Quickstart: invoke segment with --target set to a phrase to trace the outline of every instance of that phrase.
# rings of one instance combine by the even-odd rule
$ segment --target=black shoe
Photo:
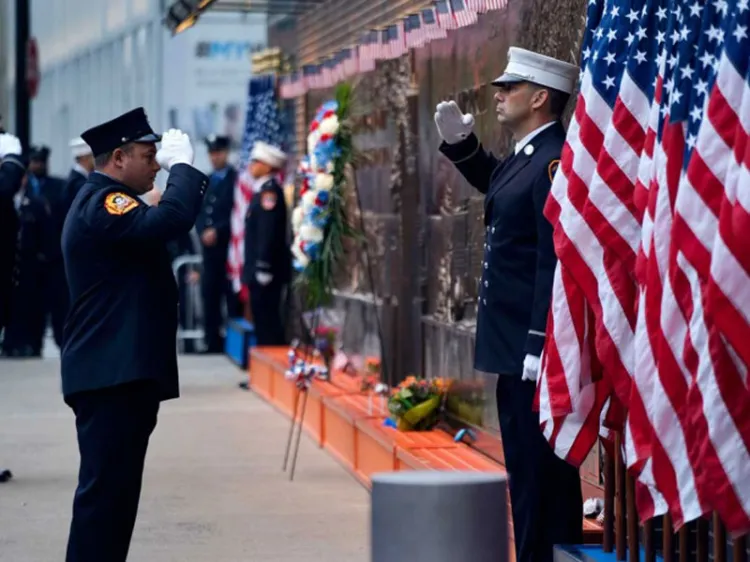
[[[245,380],[238,383],[238,387],[243,390],[249,390],[249,381]]]
[[[0,469],[0,483],[6,482],[10,480],[13,476],[10,470],[6,469]]]

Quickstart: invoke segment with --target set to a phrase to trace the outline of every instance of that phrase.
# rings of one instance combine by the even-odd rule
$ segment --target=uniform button
[[[486,280],[485,279],[484,284],[485,288],[488,287],[488,281]]]
[[[210,205],[206,207],[206,212],[209,214],[211,214],[213,209]]]
[[[207,226],[211,226],[212,224],[212,220],[207,218],[206,223]]]
[[[495,227],[493,226],[491,230],[491,233],[494,233],[495,231]]]
[[[488,232],[490,231],[490,227],[488,225],[486,228],[487,233]]]
[[[487,303],[486,299],[484,298],[482,299],[483,305],[486,305]]]
[[[484,268],[485,270],[488,269],[488,263],[486,262],[484,262]]]
[[[216,198],[216,197],[212,195],[208,197],[210,202],[214,202]]]

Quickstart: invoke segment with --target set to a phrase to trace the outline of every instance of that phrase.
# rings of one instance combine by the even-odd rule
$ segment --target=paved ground
[[[252,562],[353,562],[369,560],[368,533],[369,495],[325,453],[303,437],[295,482],[289,483],[281,468],[288,425],[286,419],[251,393],[236,389],[242,373],[220,356],[182,358],[182,399],[164,403],[147,459],[141,506],[129,560],[136,562]],[[63,562],[78,460],[73,415],[61,401],[58,360],[51,357],[34,361],[0,360],[0,466],[8,464],[16,478],[0,486],[0,562]]]

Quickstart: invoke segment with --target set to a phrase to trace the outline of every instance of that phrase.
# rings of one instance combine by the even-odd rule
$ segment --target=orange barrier
[[[421,432],[403,432],[383,425],[387,415],[386,399],[361,391],[361,379],[344,373],[331,373],[329,381],[314,380],[309,389],[303,427],[319,446],[323,447],[369,489],[371,476],[375,473],[402,470],[463,470],[487,472],[506,472],[502,465],[463,443],[456,443],[450,435],[440,430]],[[295,410],[295,402],[301,395],[294,382],[284,378],[288,363],[287,348],[255,347],[250,350],[249,370],[250,388],[290,418]],[[595,521],[583,519],[584,541],[589,544],[601,544],[603,529]],[[585,495],[602,495],[601,488],[584,480],[582,485]],[[301,399],[296,413],[299,420],[301,408]]]

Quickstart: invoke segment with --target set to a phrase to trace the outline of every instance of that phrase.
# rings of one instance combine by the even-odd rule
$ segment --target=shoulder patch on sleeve
[[[560,159],[555,159],[550,162],[548,166],[548,173],[550,181],[551,183],[553,180],[556,172],[558,168],[560,163]]]
[[[277,203],[277,194],[272,191],[268,191],[261,194],[261,205],[263,209],[269,211],[274,209]]]
[[[123,215],[132,210],[138,206],[138,202],[127,194],[120,192],[114,192],[106,195],[104,202],[104,208],[109,214],[118,216]]]

